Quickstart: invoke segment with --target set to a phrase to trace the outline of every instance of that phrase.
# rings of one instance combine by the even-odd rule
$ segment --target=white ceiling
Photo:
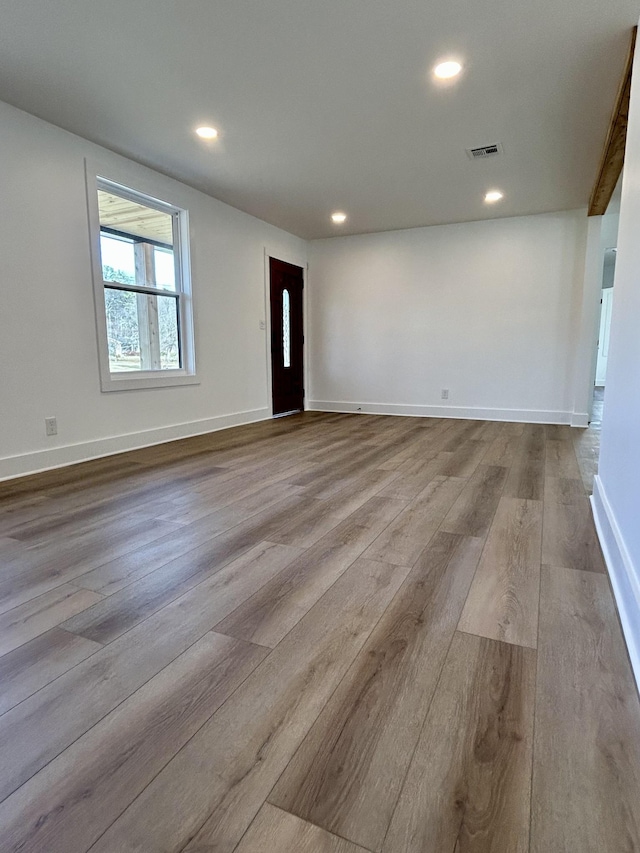
[[[107,0],[5,0],[0,31],[0,99],[173,176],[302,237],[311,238],[576,208],[587,204],[623,67],[631,28],[640,16],[639,0],[294,0]],[[435,85],[429,72],[437,59],[459,57],[466,68],[456,85]],[[464,148],[502,141],[505,156],[485,162],[470,162]],[[222,135],[214,144],[201,142],[191,131],[200,124],[214,124]],[[504,191],[504,201],[490,208],[483,204],[484,191],[495,186]],[[328,221],[331,211],[345,209],[350,219],[340,228]]]

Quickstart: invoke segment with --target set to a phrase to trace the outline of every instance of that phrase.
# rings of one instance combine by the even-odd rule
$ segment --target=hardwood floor
[[[0,485],[0,852],[5,853],[474,853],[589,853],[640,851],[640,707],[587,499],[598,434],[569,427],[375,416],[307,413],[116,456]]]
[[[384,851],[503,851],[511,853],[524,853],[528,850],[531,771],[534,712],[535,656],[533,650],[457,632],[453,639],[436,693],[430,707],[384,846]]]
[[[532,807],[531,853],[546,853],[550,850],[596,850],[640,851],[639,797],[640,777],[640,721],[638,713],[638,699],[625,650],[619,642],[619,632],[606,577],[591,572],[544,567],[542,572]],[[564,750],[572,755],[571,763],[565,760]],[[593,806],[585,811],[583,804],[587,802]]]
[[[458,626],[460,630],[486,637],[535,648],[537,636],[542,527],[542,508],[539,502],[512,498],[502,498],[499,503],[469,595]]]

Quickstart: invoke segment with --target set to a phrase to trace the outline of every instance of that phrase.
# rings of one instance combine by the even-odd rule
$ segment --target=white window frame
[[[162,200],[154,187],[148,187],[148,181],[133,180],[128,176],[116,173],[115,169],[86,161],[86,182],[92,270],[101,390],[105,392],[142,389],[193,384],[198,382],[195,366],[195,358],[192,287],[190,269],[190,249],[188,211],[184,208]],[[104,289],[115,284],[103,280],[100,241],[100,220],[98,204],[98,189],[110,190],[122,197],[169,214],[173,216],[175,280],[177,292],[180,352],[182,367],[176,369],[112,372],[110,368]],[[126,289],[162,295],[162,291],[131,286]]]

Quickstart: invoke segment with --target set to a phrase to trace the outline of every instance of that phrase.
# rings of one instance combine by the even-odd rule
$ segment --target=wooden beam
[[[588,216],[604,215],[623,168],[627,132],[633,60],[637,33],[637,27],[633,27],[631,43],[620,88],[618,94],[598,172],[598,176],[590,198]]]

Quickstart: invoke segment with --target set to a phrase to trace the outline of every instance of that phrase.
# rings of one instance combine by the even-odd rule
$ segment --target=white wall
[[[0,102],[0,198],[3,206],[0,236],[0,479],[94,456],[268,416],[271,404],[268,393],[266,333],[258,327],[265,317],[264,256],[265,246],[274,255],[298,264],[306,264],[306,243],[182,184],[159,175]],[[84,169],[84,157],[126,168],[134,181],[138,175],[155,182],[162,197],[190,210],[198,385],[102,394],[100,390],[89,249]],[[57,416],[58,436],[45,437],[44,416]]]
[[[640,685],[640,242],[637,237],[640,232],[640,55],[636,54],[631,99],[619,226],[613,310],[601,443],[599,470],[594,489],[594,511],[637,679]]]
[[[316,241],[310,243],[310,404],[311,408],[461,416],[570,423],[574,397],[574,354],[579,333],[587,222],[585,210]],[[444,387],[451,391],[448,403],[440,399]]]

